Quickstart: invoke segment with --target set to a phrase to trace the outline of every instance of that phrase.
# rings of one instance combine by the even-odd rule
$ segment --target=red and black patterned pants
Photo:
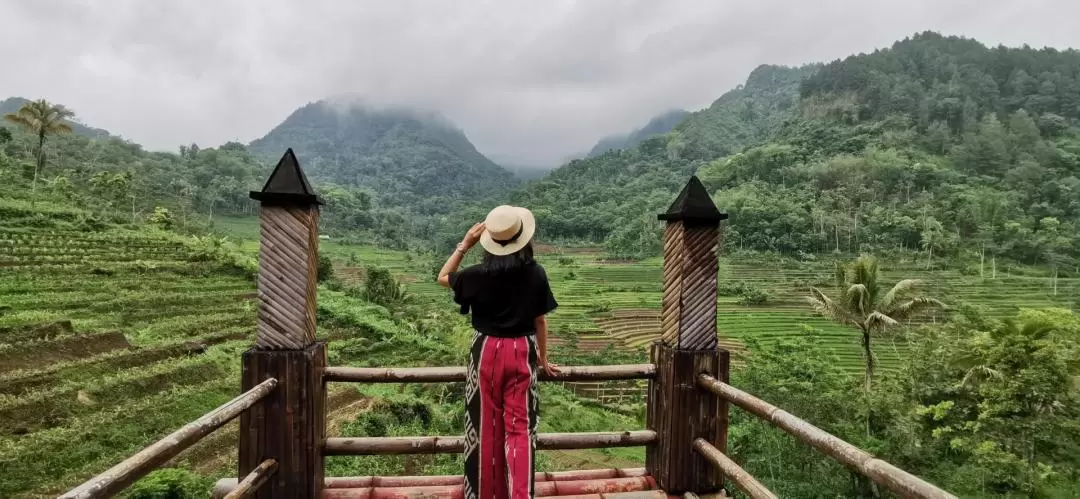
[[[471,347],[465,394],[466,409],[465,428],[465,474],[464,499],[528,499],[534,496],[534,464],[538,403],[536,380],[538,357],[535,337],[503,338],[487,336],[477,333]]]

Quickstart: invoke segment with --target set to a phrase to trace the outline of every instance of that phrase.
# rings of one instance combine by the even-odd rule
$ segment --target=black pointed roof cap
[[[250,198],[261,201],[263,205],[322,205],[323,203],[315,193],[305,175],[292,149],[290,147],[279,161],[261,191],[250,191]]]
[[[718,225],[720,221],[728,219],[728,215],[720,212],[713,202],[706,189],[696,176],[692,176],[678,196],[665,213],[659,214],[658,219],[666,222],[681,221],[691,222],[697,224],[707,224]]]

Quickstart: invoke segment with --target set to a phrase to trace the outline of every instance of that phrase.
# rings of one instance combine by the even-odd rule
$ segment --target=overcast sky
[[[499,161],[550,166],[568,155],[589,149],[602,136],[643,125],[650,117],[670,108],[699,109],[744,80],[750,70],[762,63],[794,65],[832,59],[889,45],[893,41],[926,29],[969,36],[990,44],[1080,47],[1080,2],[1024,0],[693,0],[377,1],[295,0],[6,0],[0,4],[0,61],[0,97],[44,98],[73,107],[81,120],[154,149],[173,150],[182,142],[214,146],[229,140],[248,142],[263,135],[297,107],[334,94],[358,94],[375,103],[400,104],[437,110],[458,124],[482,152]]]

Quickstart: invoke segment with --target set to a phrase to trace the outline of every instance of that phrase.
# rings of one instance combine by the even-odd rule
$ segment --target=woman
[[[483,222],[472,227],[441,269],[438,282],[451,289],[463,315],[471,312],[471,322],[476,332],[471,347],[466,387],[465,470],[464,495],[466,499],[524,499],[533,497],[533,463],[537,422],[538,399],[536,387],[536,370],[539,365],[550,375],[556,374],[556,366],[547,360],[547,315],[557,307],[544,270],[533,258],[531,240],[535,232],[535,220],[529,209],[500,205],[492,210]],[[478,241],[484,249],[482,263],[458,271],[461,260]]]

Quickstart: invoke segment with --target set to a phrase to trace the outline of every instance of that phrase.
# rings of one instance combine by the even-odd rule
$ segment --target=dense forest
[[[734,221],[727,233],[728,247],[806,255],[829,251],[847,252],[905,250],[924,252],[930,265],[932,257],[958,256],[981,262],[981,271],[989,272],[1000,257],[1075,274],[1077,251],[1076,229],[1080,219],[1080,55],[1072,50],[988,47],[969,39],[923,33],[872,53],[799,69],[760,67],[743,87],[726,94],[707,110],[693,114],[669,134],[646,141],[637,148],[572,163],[527,188],[517,199],[538,209],[545,238],[604,242],[619,254],[643,256],[655,251],[656,227],[650,217],[688,175],[696,171]],[[580,207],[572,212],[550,209],[559,206]]]

